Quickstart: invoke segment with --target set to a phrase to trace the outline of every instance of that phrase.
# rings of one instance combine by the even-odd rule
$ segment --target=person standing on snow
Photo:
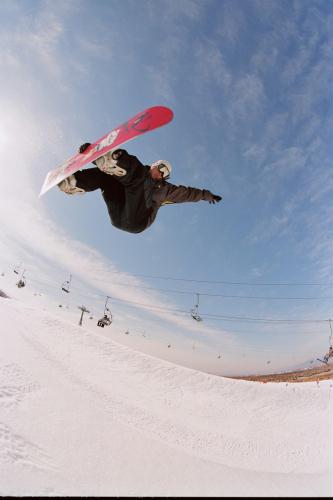
[[[155,220],[158,210],[162,205],[189,202],[207,201],[214,204],[222,200],[221,196],[215,195],[208,190],[174,185],[167,181],[171,172],[171,166],[169,162],[162,160],[155,162],[151,166],[143,165],[136,156],[130,155],[125,149],[118,149],[92,161],[98,168],[91,168],[76,172],[58,184],[59,189],[65,193],[72,195],[101,189],[104,200],[106,204],[112,225],[117,228],[132,233],[140,233],[149,227]],[[83,154],[91,143],[86,143],[79,147],[79,152]]]

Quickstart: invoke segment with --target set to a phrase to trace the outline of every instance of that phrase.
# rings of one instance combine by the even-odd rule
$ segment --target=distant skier
[[[332,356],[333,358],[333,346],[330,346],[329,349],[328,353],[326,353],[325,357],[324,355],[324,360],[327,364],[329,360]]]
[[[164,160],[160,160],[149,166],[142,164],[137,157],[130,155],[125,149],[118,149],[92,161],[97,167],[76,172],[58,184],[59,189],[65,193],[70,195],[88,192],[100,189],[108,210],[112,225],[119,229],[132,233],[140,233],[149,227],[155,220],[158,210],[162,205],[187,202],[196,202],[203,200],[213,204],[222,200],[221,196],[215,195],[208,190],[174,185],[166,181],[170,177],[171,169],[170,163]],[[85,143],[79,147],[79,152],[83,154],[91,143]]]

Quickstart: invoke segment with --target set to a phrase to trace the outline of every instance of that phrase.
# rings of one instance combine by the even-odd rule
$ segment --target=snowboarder
[[[104,200],[106,204],[112,225],[119,229],[132,233],[140,233],[149,227],[155,220],[158,210],[162,205],[176,203],[206,201],[213,204],[222,200],[221,196],[215,195],[208,190],[182,186],[177,186],[167,182],[171,172],[171,166],[169,162],[162,160],[157,161],[150,166],[142,164],[136,156],[130,155],[125,149],[118,149],[92,161],[97,167],[78,171],[58,184],[59,189],[65,193],[72,195],[101,189]],[[79,147],[79,153],[84,153],[91,143],[85,143]]]

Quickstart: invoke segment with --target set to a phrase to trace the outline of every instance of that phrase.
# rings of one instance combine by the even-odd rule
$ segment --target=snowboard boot
[[[119,150],[111,151],[100,157],[96,159],[93,163],[95,163],[98,168],[102,171],[107,174],[121,177],[126,175],[127,171],[119,166],[117,164],[117,159],[122,155],[122,151],[120,148]]]
[[[80,194],[84,194],[85,190],[76,186],[76,179],[74,175],[74,173],[67,178],[62,181],[58,184],[59,189],[65,193],[71,195]]]

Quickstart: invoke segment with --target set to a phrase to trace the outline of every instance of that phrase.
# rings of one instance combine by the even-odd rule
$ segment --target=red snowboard
[[[171,109],[161,106],[156,106],[147,109],[140,113],[121,125],[117,127],[97,141],[89,146],[83,154],[77,153],[60,166],[48,172],[41,190],[40,196],[69,176],[79,170],[85,165],[104,155],[111,150],[115,149],[137,136],[162,126],[170,122],[173,118],[173,113]]]

